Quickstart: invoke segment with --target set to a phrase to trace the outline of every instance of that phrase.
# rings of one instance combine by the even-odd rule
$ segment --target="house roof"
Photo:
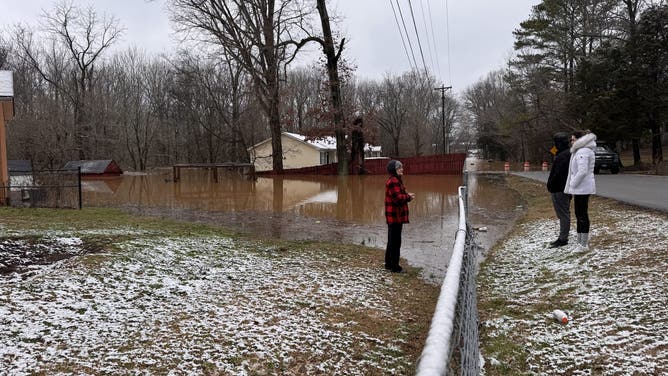
[[[13,77],[11,71],[0,70],[0,97],[14,97],[13,84]]]
[[[10,176],[24,175],[21,172],[32,172],[32,164],[30,160],[8,160],[8,171]]]
[[[381,146],[375,146],[367,143],[364,147],[364,151],[371,152],[381,152],[382,148]]]
[[[113,163],[116,163],[112,160],[79,160],[77,161],[70,161],[66,163],[63,169],[68,170],[75,170],[81,167],[81,174],[101,174],[105,173],[108,167]]]
[[[322,137],[315,139],[308,139],[308,141],[306,136],[294,133],[288,132],[283,132],[281,134],[291,138],[309,145],[319,150],[336,150],[337,143],[335,137],[329,136]],[[374,151],[381,152],[381,146],[376,146],[368,144],[365,144],[364,151]],[[256,144],[252,147],[248,148],[250,150],[255,148],[260,145],[270,141],[272,139],[268,139]]]
[[[316,139],[311,139],[307,140],[306,136],[294,133],[286,132],[282,132],[282,134],[308,144],[320,150],[336,150],[336,141],[335,137],[327,136]]]

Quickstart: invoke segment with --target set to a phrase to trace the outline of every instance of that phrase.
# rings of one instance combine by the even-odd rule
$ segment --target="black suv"
[[[597,174],[602,170],[609,170],[612,174],[616,174],[620,171],[621,164],[618,153],[611,149],[609,145],[603,141],[597,141],[597,144],[595,152],[595,162],[594,173]]]

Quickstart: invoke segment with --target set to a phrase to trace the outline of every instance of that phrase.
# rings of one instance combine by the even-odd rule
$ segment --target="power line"
[[[451,64],[450,49],[450,44],[449,23],[448,1],[449,0],[445,0],[446,20],[446,31],[447,53],[447,59],[448,77],[448,81],[452,84]]]
[[[428,1],[428,10],[429,18],[431,29],[433,45],[434,50],[436,59],[436,65],[439,73],[441,77],[443,77],[443,73],[440,66],[438,50],[436,40],[436,34],[434,30],[433,21],[432,16],[431,5]]]
[[[408,42],[411,52],[416,69],[418,65],[415,56],[410,37],[409,36],[401,8],[399,4],[398,0],[396,0],[397,7],[401,18],[405,33],[406,33],[406,38]]]
[[[403,46],[405,52],[410,66],[412,70],[413,68],[413,64],[412,64],[404,38],[403,34],[401,30],[401,27],[398,21],[396,12],[391,0],[390,1],[390,5],[391,5],[395,20],[396,23],[399,31]]]
[[[421,44],[418,30],[417,28],[415,19],[412,5],[411,0],[408,0],[409,8],[410,10],[413,23],[420,52],[420,53],[425,71],[425,74],[427,74],[428,70],[426,66],[426,62],[425,61]]]
[[[434,40],[433,39],[433,34],[431,39],[430,38],[429,31],[427,27],[426,18],[423,4],[423,0],[420,0],[420,5],[421,9],[422,17],[425,33],[427,37],[427,44],[428,44],[427,48],[430,60],[432,71],[435,67],[434,60],[432,52],[432,45],[431,40]]]

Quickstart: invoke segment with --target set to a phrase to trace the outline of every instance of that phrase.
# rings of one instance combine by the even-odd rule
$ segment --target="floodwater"
[[[145,175],[126,175],[116,178],[83,181],[83,206],[98,206],[119,207],[139,214],[218,224],[240,232],[275,238],[295,240],[319,240],[360,244],[384,249],[387,235],[383,205],[385,176],[304,176],[260,177],[255,181],[247,180],[236,174],[219,175],[216,183],[210,172],[203,170],[183,170],[179,182],[172,182],[171,169],[157,173]],[[462,176],[440,175],[406,175],[403,179],[408,191],[416,193],[416,199],[409,204],[411,224],[404,225],[402,255],[411,265],[423,268],[423,274],[426,279],[440,281],[444,276],[453,245],[458,222],[458,187],[463,184]],[[517,197],[503,185],[503,175],[469,175],[469,191],[470,221],[474,227],[488,227],[488,232],[478,232],[478,243],[486,249],[507,231],[514,218]]]

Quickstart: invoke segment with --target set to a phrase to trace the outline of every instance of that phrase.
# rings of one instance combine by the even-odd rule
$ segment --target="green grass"
[[[3,225],[9,228],[70,231],[85,230],[105,230],[117,228],[122,228],[127,230],[134,229],[149,232],[169,233],[176,236],[183,235],[193,236],[198,235],[205,236],[214,234],[219,235],[234,236],[232,231],[209,225],[177,221],[175,220],[136,216],[126,213],[118,209],[104,208],[84,208],[80,210],[71,209],[27,208],[0,207],[0,215]]]

